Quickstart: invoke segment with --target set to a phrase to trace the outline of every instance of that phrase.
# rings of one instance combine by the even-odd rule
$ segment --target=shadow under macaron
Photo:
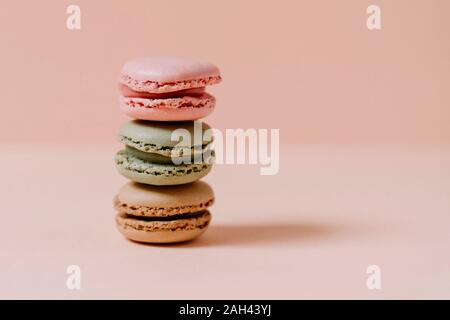
[[[234,247],[256,247],[297,246],[314,241],[332,241],[344,235],[364,234],[371,231],[364,226],[351,223],[344,223],[340,224],[334,223],[306,222],[302,223],[257,224],[233,225],[211,225],[205,233],[198,238],[186,242],[166,244],[143,244],[150,246],[181,248]]]

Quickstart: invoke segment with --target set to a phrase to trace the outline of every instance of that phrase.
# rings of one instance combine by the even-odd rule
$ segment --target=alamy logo
[[[173,131],[170,140],[178,142],[174,149],[174,154],[172,154],[172,161],[176,164],[183,164],[209,162],[213,159],[215,164],[261,164],[260,175],[274,175],[278,173],[279,169],[279,129],[256,129],[252,128],[246,129],[225,129],[225,135],[221,130],[212,128],[202,131],[202,121],[194,121],[194,138],[189,131],[181,128]],[[214,144],[214,155],[212,158],[212,147],[205,150],[192,150],[191,146],[193,140],[195,146],[202,146],[205,142]],[[179,150],[183,150],[183,158],[178,157]]]
[[[369,275],[366,281],[366,285],[367,289],[372,290],[381,290],[381,268],[377,265],[369,265],[366,270],[366,273]]]
[[[77,5],[69,5],[66,10],[66,13],[70,15],[66,18],[66,26],[68,30],[80,30],[81,28],[81,10],[79,6]]]
[[[81,288],[81,268],[77,265],[69,265],[66,270],[66,273],[69,275],[66,281],[66,285],[67,289],[72,290],[80,290]]]
[[[377,5],[371,5],[367,7],[366,13],[370,15],[367,18],[366,25],[369,30],[381,30],[381,10],[379,6]]]

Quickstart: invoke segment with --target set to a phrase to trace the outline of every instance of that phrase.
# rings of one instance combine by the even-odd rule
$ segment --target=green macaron
[[[189,183],[197,180],[208,174],[212,167],[213,153],[211,149],[211,140],[204,137],[204,132],[210,128],[206,123],[190,121],[166,123],[134,120],[126,123],[119,132],[119,140],[125,144],[125,148],[116,154],[115,160],[118,171],[124,176],[133,181],[153,185],[176,185]]]

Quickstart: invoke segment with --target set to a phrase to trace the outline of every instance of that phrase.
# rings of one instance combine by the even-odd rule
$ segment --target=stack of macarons
[[[116,154],[115,160],[118,171],[132,181],[121,188],[115,199],[117,229],[126,237],[135,241],[149,243],[169,243],[185,241],[196,238],[206,230],[211,219],[208,209],[214,202],[214,195],[210,185],[198,180],[206,175],[211,169],[214,153],[211,149],[212,139],[203,133],[210,128],[206,123],[197,121],[213,111],[215,104],[215,98],[206,92],[204,87],[221,82],[219,69],[210,63],[196,60],[164,57],[135,59],[126,63],[123,67],[119,82],[120,96],[120,108],[125,114],[134,119],[124,124],[119,133],[120,142],[124,144],[124,149]],[[179,133],[185,136],[181,144],[176,138]]]

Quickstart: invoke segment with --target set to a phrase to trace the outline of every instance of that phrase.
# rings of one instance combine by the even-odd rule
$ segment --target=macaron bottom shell
[[[197,120],[203,118],[207,116],[213,111],[214,107],[200,107],[192,108],[188,107],[184,108],[154,108],[136,107],[130,108],[129,106],[121,104],[120,109],[128,116],[134,119],[153,121],[178,121]]]
[[[128,215],[124,215],[120,213],[116,215],[116,222],[118,230],[127,238],[133,241],[144,243],[163,244],[176,243],[189,241],[195,239],[205,232],[209,225],[211,218],[211,216],[208,210],[198,213],[194,216],[188,215],[170,219],[163,221],[155,221],[147,220],[137,217]]]
[[[121,97],[119,104],[120,108],[125,114],[134,119],[154,121],[190,121],[199,119],[207,116],[214,110],[215,102],[215,98],[209,94],[204,93],[198,96],[184,96],[161,99],[156,98],[156,99],[133,97]]]
[[[114,207],[118,213],[140,217],[148,217],[159,218],[197,213],[207,210],[213,204],[215,199],[213,190],[205,181],[197,181],[189,184],[170,186],[155,186],[133,182],[129,182],[122,186],[114,199]]]
[[[153,163],[139,158],[129,153],[125,150],[121,150],[116,155],[115,159],[117,168],[120,174],[129,179],[136,182],[153,185],[177,185],[190,183],[200,179],[208,174],[212,168],[212,164],[205,163],[195,164],[182,164],[178,165],[170,164]]]

